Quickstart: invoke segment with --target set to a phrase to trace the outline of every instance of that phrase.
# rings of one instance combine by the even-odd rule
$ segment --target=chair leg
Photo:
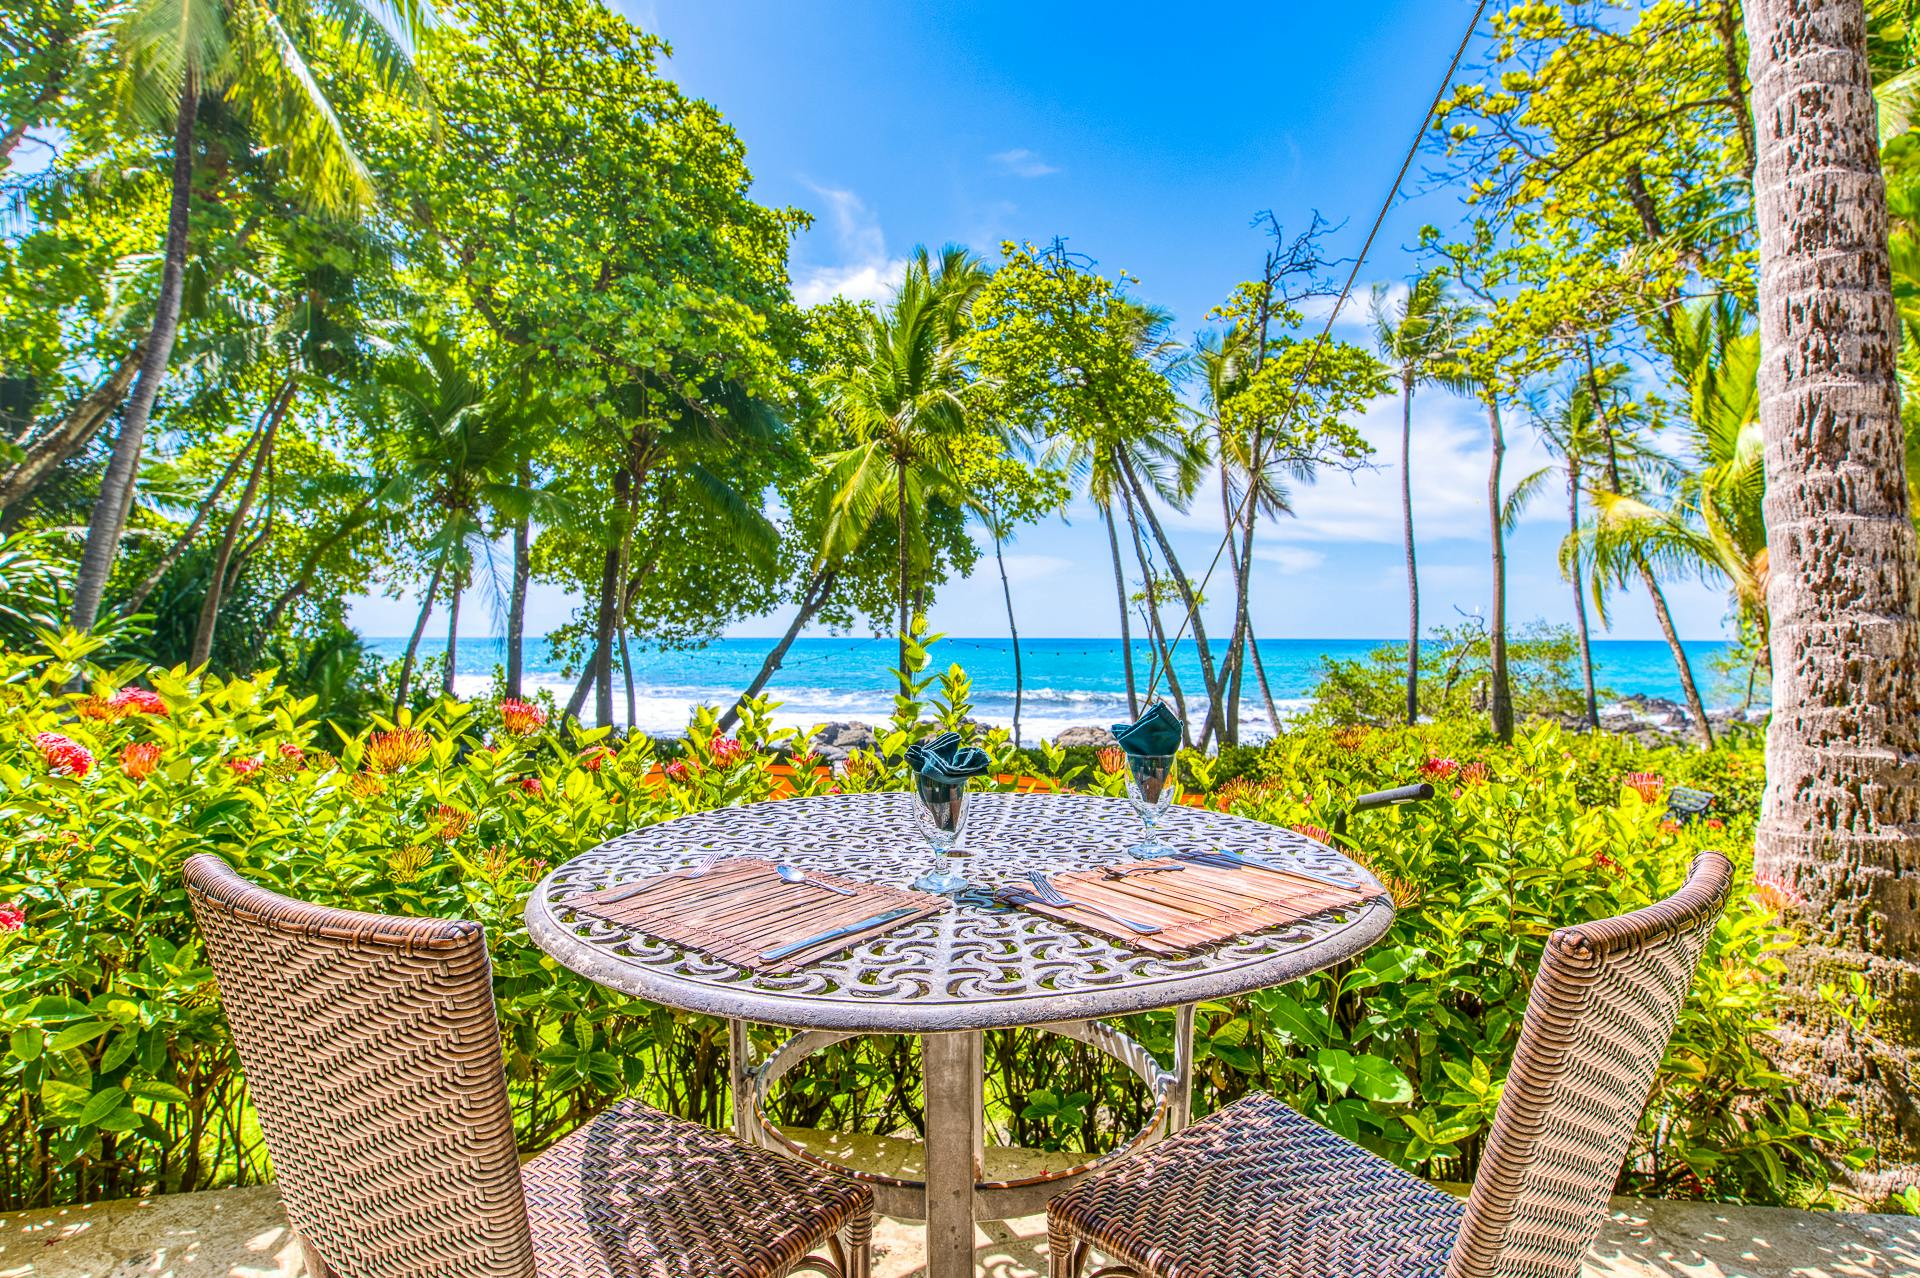
[[[1074,1239],[1066,1226],[1057,1222],[1050,1216],[1048,1223],[1048,1256],[1049,1278],[1076,1278],[1085,1261],[1085,1251]]]
[[[295,1234],[301,1253],[305,1278],[337,1278],[336,1274],[315,1251],[306,1239]]]
[[[849,1224],[846,1231],[846,1254],[847,1278],[872,1278],[872,1238],[874,1223],[873,1212],[869,1209],[858,1214]]]

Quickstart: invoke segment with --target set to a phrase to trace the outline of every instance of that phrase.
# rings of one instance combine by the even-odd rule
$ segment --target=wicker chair
[[[1078,1278],[1095,1249],[1114,1261],[1097,1274],[1163,1278],[1572,1278],[1595,1237],[1703,947],[1727,899],[1731,867],[1711,852],[1698,857],[1683,888],[1670,899],[1631,914],[1557,931],[1549,939],[1495,1121],[1467,1203],[1311,1122],[1265,1094],[1247,1098],[1052,1200],[1048,1215],[1051,1278]]]
[[[243,880],[216,856],[199,855],[186,862],[186,883],[285,1201],[312,1278],[765,1278],[807,1269],[842,1278],[869,1278],[873,1199],[869,1189],[629,1101],[615,1106],[523,1166],[517,1158],[484,936],[474,922],[388,917],[312,906],[271,893]]]

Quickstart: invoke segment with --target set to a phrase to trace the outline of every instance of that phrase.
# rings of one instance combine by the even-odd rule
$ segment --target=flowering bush
[[[520,917],[526,891],[549,868],[625,830],[687,813],[794,794],[901,788],[905,725],[834,774],[779,763],[797,737],[770,729],[767,704],[748,705],[732,737],[702,713],[665,769],[644,737],[610,746],[604,732],[446,704],[348,736],[305,719],[310,704],[263,678],[190,682],[180,671],[141,674],[152,691],[127,697],[125,675],[88,665],[89,641],[69,640],[47,653],[0,654],[0,1036],[0,1208],[199,1188],[268,1172],[178,875],[186,855],[212,850],[264,885],[316,902],[384,912],[478,919],[488,929],[518,1136],[534,1149],[627,1092],[710,1124],[727,1120],[726,1027],[623,997],[570,974],[528,943]],[[1554,926],[1641,905],[1674,888],[1697,847],[1745,848],[1754,818],[1741,797],[1706,822],[1673,829],[1622,777],[1645,770],[1685,785],[1742,768],[1543,730],[1502,751],[1441,727],[1299,732],[1250,757],[1247,775],[1218,787],[1206,775],[1219,761],[1187,758],[1189,789],[1241,813],[1342,841],[1388,881],[1402,913],[1387,937],[1358,961],[1282,988],[1200,1009],[1198,1108],[1263,1086],[1406,1165],[1439,1177],[1470,1175],[1498,1094],[1545,934]],[[1763,887],[1739,900],[1718,931],[1660,1079],[1625,1181],[1637,1191],[1774,1201],[1806,1197],[1847,1143],[1841,1116],[1801,1107],[1759,1054],[1788,902]],[[1023,1032],[989,1034],[994,1122],[1005,1138],[1040,1147],[1101,1148],[1147,1111],[1139,1088],[1079,1043]],[[903,1039],[841,1044],[793,1073],[776,1103],[779,1121],[889,1131],[917,1126],[917,1064]],[[1462,754],[1476,758],[1432,804],[1344,818],[1352,798]],[[1043,784],[1122,793],[1125,775],[1042,747]],[[965,675],[948,671],[935,721],[964,725]],[[1172,1017],[1135,1017],[1131,1030],[1166,1056]],[[991,735],[998,772],[1013,765],[1003,734]]]

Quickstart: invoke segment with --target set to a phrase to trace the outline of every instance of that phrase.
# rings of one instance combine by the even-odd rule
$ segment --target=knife
[[[820,944],[864,931],[915,913],[917,908],[911,906],[890,909],[856,922],[828,930],[789,944],[761,952],[757,957],[763,961],[776,961]]]
[[[1256,868],[1303,879],[1329,887],[1347,891],[1366,891],[1362,884],[1345,882],[1323,877],[1291,866],[1268,861],[1262,858],[1228,849],[1222,848],[1210,853],[1179,853],[1180,858],[1202,863],[1210,859],[1216,861],[1224,860],[1237,866]]]

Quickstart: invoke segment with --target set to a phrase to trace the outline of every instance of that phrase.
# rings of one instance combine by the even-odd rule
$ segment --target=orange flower
[[[1683,826],[1677,821],[1669,819],[1661,822],[1659,828],[1660,833],[1669,837],[1676,836],[1682,832]]]
[[[1658,801],[1665,787],[1664,778],[1659,774],[1643,772],[1634,772],[1626,775],[1623,779],[1623,785],[1637,793],[1645,803],[1651,804]]]
[[[283,743],[278,748],[278,752],[281,757],[297,764],[304,763],[306,752],[302,747],[289,743]]]
[[[97,696],[90,695],[75,703],[75,711],[82,718],[95,721],[113,721],[123,717],[124,712],[116,703]]]
[[[472,814],[452,805],[444,803],[438,806],[436,813],[439,822],[438,833],[443,840],[452,841],[468,830],[472,823]]]
[[[348,790],[356,797],[363,799],[375,798],[384,792],[385,784],[378,776],[370,772],[363,771],[354,773],[348,782]]]
[[[613,757],[615,753],[611,748],[604,745],[597,745],[588,748],[579,755],[577,760],[580,766],[590,772],[599,772],[607,760]]]
[[[1476,785],[1485,783],[1489,778],[1490,770],[1488,764],[1483,761],[1475,761],[1462,767],[1459,772],[1459,780],[1466,785]]]
[[[546,712],[537,706],[517,698],[508,697],[499,703],[503,724],[509,732],[521,736],[531,735],[545,726],[547,719]]]
[[[1308,838],[1321,843],[1330,843],[1332,836],[1326,829],[1310,824],[1297,824],[1291,827],[1294,831]]]
[[[1119,773],[1127,767],[1125,751],[1117,747],[1106,747],[1099,750],[1097,756],[1097,763],[1102,772],[1109,775]]]
[[[1791,911],[1805,908],[1805,898],[1784,881],[1768,876],[1756,878],[1752,895],[1755,902],[1777,917],[1783,917]]]
[[[136,782],[144,781],[155,769],[162,753],[161,747],[156,743],[143,742],[129,744],[120,752],[119,761],[123,774]]]
[[[418,762],[426,756],[431,748],[431,741],[423,730],[416,728],[402,728],[376,732],[369,738],[367,755],[374,771],[381,773],[393,773]]]

